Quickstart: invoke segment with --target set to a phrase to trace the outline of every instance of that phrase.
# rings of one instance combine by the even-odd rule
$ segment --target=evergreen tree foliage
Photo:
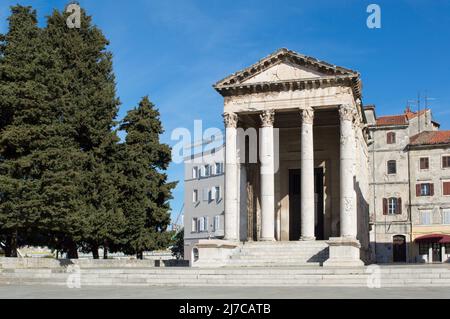
[[[175,183],[167,183],[166,171],[170,161],[170,148],[158,140],[163,131],[158,111],[146,97],[136,109],[130,111],[119,127],[127,133],[126,142],[121,144],[117,134],[115,121],[120,103],[116,95],[111,52],[107,51],[108,41],[99,29],[92,24],[92,19],[82,9],[81,28],[69,28],[66,23],[68,14],[56,10],[48,17],[46,28],[38,28],[36,14],[32,7],[12,6],[8,33],[0,36],[0,240],[6,243],[6,254],[14,257],[17,244],[45,245],[66,253],[69,258],[77,258],[78,249],[92,253],[97,259],[99,246],[108,251],[121,251],[142,256],[143,251],[166,247],[170,239],[166,229],[170,221],[168,201]]]
[[[46,90],[42,82],[42,78],[45,71],[43,65],[43,48],[41,36],[42,32],[37,25],[36,12],[30,7],[16,6],[11,8],[12,13],[9,19],[9,32],[2,37],[0,71],[0,208],[0,230],[6,243],[6,256],[16,256],[17,245],[28,236],[31,230],[39,218],[37,195],[39,187],[39,182],[36,178],[37,173],[33,165],[34,152],[39,146],[46,122],[45,115],[47,110],[45,106]]]
[[[137,108],[129,111],[121,124],[120,129],[127,133],[126,140],[122,150],[122,158],[123,162],[122,171],[125,177],[124,182],[121,186],[122,192],[122,206],[126,215],[127,223],[126,233],[127,243],[124,250],[130,253],[135,253],[139,257],[143,250],[152,250],[167,247],[170,237],[166,230],[170,222],[169,206],[168,201],[171,197],[171,191],[177,183],[167,183],[167,175],[162,171],[166,170],[171,160],[170,147],[166,144],[160,142],[159,138],[163,131],[159,112],[146,96],[142,99]]]
[[[182,230],[176,233],[172,236],[172,242],[171,251],[173,256],[177,259],[184,259],[184,229],[182,229]]]

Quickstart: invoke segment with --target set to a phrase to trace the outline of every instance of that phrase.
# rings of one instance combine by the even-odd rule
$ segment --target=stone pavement
[[[80,299],[107,299],[111,298],[132,299],[246,299],[307,299],[311,298],[324,299],[336,298],[341,299],[360,299],[364,298],[375,299],[381,298],[394,299],[410,298],[415,299],[421,298],[432,299],[450,299],[450,289],[434,287],[424,288],[385,288],[377,289],[361,288],[291,287],[83,287],[79,289],[70,289],[63,286],[48,286],[42,285],[22,286],[14,285],[12,286],[0,286],[0,299],[50,299],[54,298],[63,299],[71,298]]]

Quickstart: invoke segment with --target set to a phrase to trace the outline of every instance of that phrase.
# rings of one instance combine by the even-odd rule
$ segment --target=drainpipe
[[[412,201],[411,188],[411,173],[410,154],[410,148],[411,147],[407,146],[408,160],[408,194],[409,198],[408,211],[408,215],[410,227],[410,239],[409,258],[411,262],[412,250],[413,252],[413,234],[412,229],[413,231],[412,224],[412,206],[411,199]]]
[[[374,247],[374,253],[375,263],[377,260],[377,232],[376,213],[376,209],[375,211],[376,205],[376,201],[375,196],[376,198],[376,193],[375,186],[376,188],[375,179],[375,140],[373,135],[372,137],[372,146],[371,144],[372,150],[372,173],[373,193],[373,202],[374,222],[374,242],[375,240]],[[372,133],[375,134],[375,132]]]

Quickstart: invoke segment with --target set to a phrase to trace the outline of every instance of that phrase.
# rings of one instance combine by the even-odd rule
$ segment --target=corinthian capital
[[[354,108],[350,105],[341,105],[340,109],[339,107],[339,112],[341,121],[347,120],[348,121],[353,121],[355,117],[356,113]]]
[[[309,107],[308,107],[304,109],[300,109],[301,114],[302,118],[302,122],[306,124],[313,124],[314,118],[314,112],[313,108]]]
[[[228,128],[235,128],[237,127],[238,117],[236,113],[228,112],[227,112],[223,114],[223,115],[225,126]]]
[[[265,110],[260,116],[261,121],[262,123],[262,127],[272,127],[274,124],[274,119],[275,111],[273,110]]]

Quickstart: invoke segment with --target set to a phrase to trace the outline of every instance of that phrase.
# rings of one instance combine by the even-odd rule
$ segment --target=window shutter
[[[383,215],[387,215],[388,213],[388,202],[387,198],[383,198]]]
[[[211,200],[215,200],[216,198],[216,196],[215,187],[212,187],[210,191],[211,195]]]
[[[421,184],[416,184],[416,195],[417,197],[421,196]]]
[[[443,195],[450,195],[450,182],[444,182],[443,185]]]
[[[402,214],[402,199],[400,198],[398,198],[397,203],[397,214]]]
[[[204,231],[209,231],[209,219],[207,215],[204,219],[205,223],[204,227]]]
[[[218,231],[220,227],[220,215],[219,217],[218,215],[214,217],[214,231]]]
[[[429,184],[430,190],[430,196],[434,196],[434,184],[432,183]]]

